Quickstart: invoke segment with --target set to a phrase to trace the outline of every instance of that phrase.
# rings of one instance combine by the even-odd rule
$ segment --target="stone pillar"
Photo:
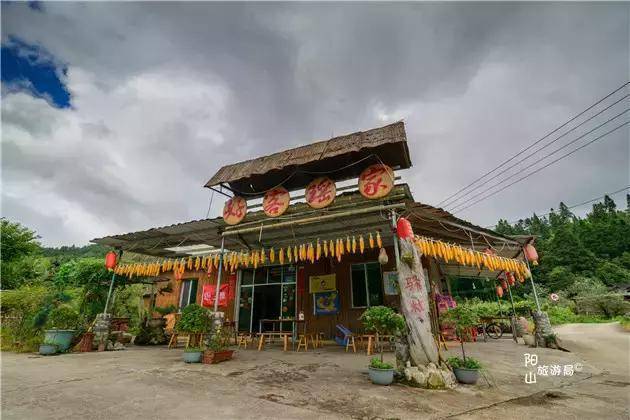
[[[430,363],[439,364],[438,349],[431,330],[430,306],[424,273],[421,262],[419,253],[416,247],[410,240],[400,240],[400,253],[401,257],[397,264],[399,286],[401,301],[401,309],[408,327],[409,356],[415,365],[426,365]]]

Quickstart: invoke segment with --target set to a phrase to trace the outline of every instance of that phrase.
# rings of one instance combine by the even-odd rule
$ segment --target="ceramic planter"
[[[57,346],[53,344],[40,344],[39,349],[39,354],[42,355],[53,355],[57,353]]]
[[[469,384],[476,384],[479,378],[479,370],[477,369],[457,368],[453,368],[453,371],[456,378],[460,383]]]
[[[183,354],[183,358],[184,362],[189,363],[200,363],[202,355],[202,351],[190,352],[186,352],[186,350]]]
[[[211,350],[206,350],[203,354],[203,364],[215,364],[224,361],[232,359],[233,355],[233,350],[225,350],[216,352]]]
[[[380,369],[369,366],[369,377],[373,384],[384,385],[389,385],[393,382],[394,376],[394,368],[388,369]]]
[[[45,337],[44,341],[47,343],[56,345],[59,352],[64,352],[68,350],[72,342],[75,332],[75,330],[45,330]]]

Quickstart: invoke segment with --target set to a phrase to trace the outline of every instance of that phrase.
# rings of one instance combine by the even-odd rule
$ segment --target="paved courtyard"
[[[477,386],[461,386],[451,391],[430,391],[399,385],[386,387],[374,386],[368,380],[366,366],[370,358],[363,353],[351,354],[332,344],[308,353],[282,352],[278,347],[262,351],[240,350],[234,360],[217,365],[186,365],[181,360],[182,349],[169,350],[164,347],[131,347],[125,351],[97,353],[79,353],[47,357],[30,354],[2,353],[2,419],[125,419],[129,418],[186,419],[356,418],[360,419],[389,418],[413,419],[424,418],[613,418],[628,419],[628,398],[630,379],[628,372],[628,335],[613,325],[596,327],[608,341],[592,343],[581,341],[580,327],[566,330],[567,346],[577,351],[569,353],[545,349],[530,349],[509,339],[467,344],[467,352],[485,363],[487,380],[481,379]],[[524,353],[536,353],[539,365],[568,365],[582,364],[583,368],[571,376],[538,376],[535,385],[525,383]],[[459,354],[459,347],[453,344],[448,353]]]

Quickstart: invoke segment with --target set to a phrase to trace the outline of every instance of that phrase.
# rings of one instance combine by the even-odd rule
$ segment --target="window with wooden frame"
[[[197,288],[198,280],[196,279],[187,279],[181,281],[181,285],[179,301],[179,308],[182,309],[192,303],[196,303]]]
[[[351,296],[353,308],[360,308],[381,305],[383,304],[382,275],[380,264],[377,262],[354,264],[351,267]]]

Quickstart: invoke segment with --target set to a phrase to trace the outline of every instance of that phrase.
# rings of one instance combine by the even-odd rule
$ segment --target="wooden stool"
[[[247,349],[248,344],[251,343],[252,339],[251,340],[251,335],[247,334],[239,334],[237,338],[237,350],[242,344],[244,349]]]
[[[305,351],[309,350],[308,349],[308,340],[309,334],[300,334],[299,337],[298,345],[296,351],[298,353],[301,347],[302,346],[303,346]]]
[[[259,339],[258,345],[258,349],[256,350],[260,351],[264,348],[265,338],[265,333],[258,333],[258,341]]]
[[[351,345],[354,353],[356,353],[356,350],[355,339],[354,335],[349,335],[347,338],[347,340],[345,350],[347,352],[349,348],[350,344]]]
[[[287,333],[282,335],[283,343],[283,351],[285,351],[286,352],[288,350],[289,340],[292,336],[292,334],[291,333]]]
[[[168,345],[168,349],[170,349],[177,346],[178,334],[174,332],[173,333],[170,338]]]

